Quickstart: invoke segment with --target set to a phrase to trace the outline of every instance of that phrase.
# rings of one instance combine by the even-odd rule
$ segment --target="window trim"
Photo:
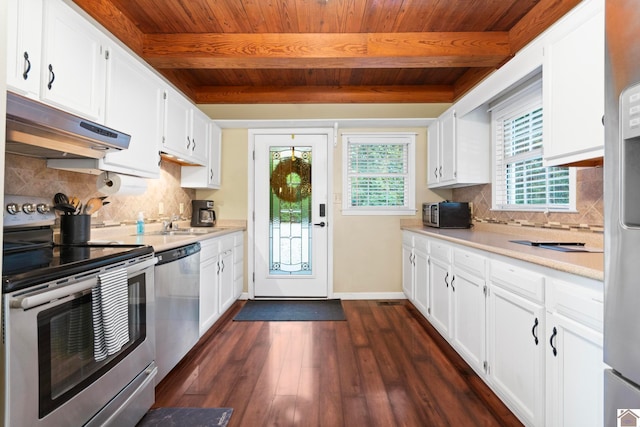
[[[569,176],[569,201],[566,206],[534,205],[530,204],[524,205],[520,205],[500,203],[497,190],[499,186],[506,187],[506,183],[499,183],[498,158],[498,142],[496,137],[497,129],[497,118],[494,112],[499,111],[512,111],[530,105],[538,105],[543,106],[542,95],[542,85],[541,76],[530,80],[497,101],[491,106],[490,111],[492,115],[491,119],[492,163],[492,211],[533,212],[546,212],[567,213],[576,212],[576,173],[575,168],[568,168]],[[540,158],[543,163],[543,167],[548,168],[544,163],[544,141],[540,153]],[[544,120],[544,109],[543,111],[543,122]]]
[[[412,132],[342,132],[342,215],[349,215],[374,216],[388,215],[405,216],[409,215],[412,216],[417,212],[415,203],[416,195],[415,169],[416,133]],[[409,181],[407,185],[407,198],[405,207],[389,207],[379,206],[355,207],[351,206],[348,199],[349,190],[348,169],[348,160],[349,145],[351,141],[361,143],[367,139],[371,140],[371,144],[407,144],[407,176]],[[390,142],[389,139],[398,139],[404,142]]]

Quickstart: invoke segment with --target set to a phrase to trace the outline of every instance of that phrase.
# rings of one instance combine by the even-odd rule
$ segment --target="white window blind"
[[[415,199],[413,163],[415,135],[388,135],[359,135],[343,135],[343,155],[344,173],[343,212],[354,214],[415,214]]]
[[[494,185],[493,189],[494,209],[509,210],[567,210],[573,207],[573,198],[574,178],[568,167],[543,167],[543,115],[541,82],[538,81],[519,92],[507,100],[502,102],[492,110],[495,151]]]

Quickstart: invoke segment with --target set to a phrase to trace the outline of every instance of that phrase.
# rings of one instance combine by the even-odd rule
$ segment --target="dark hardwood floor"
[[[515,417],[408,302],[342,301],[347,321],[321,322],[233,322],[233,317],[245,302],[237,302],[225,318],[218,322],[188,355],[156,388],[156,407],[182,406],[189,407],[230,407],[234,409],[229,426],[463,426],[521,426]]]

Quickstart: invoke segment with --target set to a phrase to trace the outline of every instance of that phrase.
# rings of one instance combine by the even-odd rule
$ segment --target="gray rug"
[[[147,413],[137,425],[137,427],[214,427],[223,427],[227,426],[233,410],[232,408],[197,408],[175,407],[151,409]]]
[[[310,300],[298,301],[290,300],[284,301],[250,300],[246,302],[244,306],[234,319],[234,321],[339,321],[346,320],[339,298],[332,300]]]

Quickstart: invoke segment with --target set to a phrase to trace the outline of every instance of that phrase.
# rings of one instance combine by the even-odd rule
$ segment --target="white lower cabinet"
[[[430,251],[429,266],[429,298],[430,302],[429,311],[430,317],[429,319],[433,326],[447,339],[449,335],[451,306],[450,297],[451,292],[450,283],[452,277],[450,269],[450,254],[451,250],[449,246],[437,240],[432,240],[429,244]]]
[[[488,378],[494,390],[526,425],[543,426],[544,422],[544,311],[543,305],[531,301],[497,286],[491,286],[489,301],[488,344]]]
[[[201,242],[200,291],[200,337],[216,322],[220,315],[219,306],[218,259],[219,253],[219,243],[217,238],[212,238]]]
[[[408,300],[413,301],[414,297],[414,284],[415,280],[414,255],[413,249],[414,241],[414,233],[405,232],[403,233],[402,254],[402,284],[403,292]]]
[[[546,358],[547,380],[546,394],[547,410],[547,426],[601,426],[603,418],[603,374],[604,370],[602,334],[564,316],[548,313],[546,332]]]
[[[201,241],[200,294],[200,337],[204,334],[224,313],[238,298],[242,290],[243,274],[243,232],[236,232],[220,237],[215,237]]]
[[[237,299],[241,297],[244,287],[244,237],[243,233],[235,233],[234,236],[233,261],[234,263],[234,299]]]
[[[233,256],[234,242],[234,238],[232,234],[221,238],[219,260],[219,281],[220,285],[219,290],[219,304],[220,312],[223,313],[232,305],[235,300],[234,279],[234,260]]]
[[[484,257],[455,248],[453,252],[453,276],[451,281],[452,313],[452,323],[450,337],[453,346],[471,367],[479,374],[484,374],[484,363],[486,359],[486,299],[487,287],[485,283],[485,261]]]
[[[546,426],[552,427],[571,426],[601,426],[603,418],[603,372],[605,368],[603,360],[603,336],[602,332],[603,314],[602,292],[598,289],[601,283],[584,279],[582,287],[568,282],[553,280],[549,286],[546,325]]]
[[[425,238],[417,237],[415,239],[414,256],[414,263],[415,273],[414,277],[415,281],[414,290],[414,304],[425,316],[429,316],[429,258],[427,248],[428,243]]]
[[[522,422],[528,426],[601,426],[603,401],[602,300],[603,291],[602,282],[561,272],[537,265],[415,233],[403,231],[403,265],[406,269],[403,274],[410,278],[411,301],[428,320]]]

